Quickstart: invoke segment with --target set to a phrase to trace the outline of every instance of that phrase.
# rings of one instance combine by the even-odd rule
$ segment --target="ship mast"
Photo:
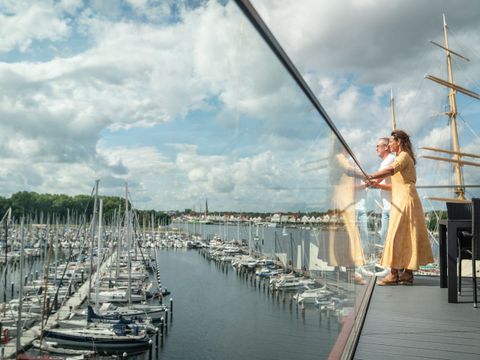
[[[447,114],[451,121],[451,130],[453,147],[453,151],[446,150],[427,147],[422,148],[425,150],[434,151],[453,155],[453,159],[449,158],[433,156],[421,156],[429,159],[449,162],[454,164],[455,170],[455,190],[456,200],[461,201],[465,201],[465,185],[463,180],[462,167],[464,165],[480,167],[480,163],[476,163],[462,160],[463,156],[478,158],[478,155],[464,153],[460,151],[457,126],[457,116],[456,95],[457,91],[461,93],[480,100],[480,95],[470,90],[455,84],[454,82],[452,66],[452,54],[468,62],[469,59],[450,49],[448,42],[448,27],[446,22],[445,15],[443,15],[444,46],[432,41],[431,43],[446,51],[446,55],[448,74],[448,81],[428,74],[426,78],[450,89],[449,96],[449,104],[450,110]],[[449,201],[454,199],[436,198],[431,199],[438,200]]]
[[[456,159],[455,168],[455,177],[457,186],[455,190],[456,197],[462,200],[465,200],[465,195],[462,171],[460,161],[461,157],[458,153],[460,152],[458,139],[457,122],[456,95],[456,91],[454,88],[450,88],[449,97],[450,111],[449,115],[451,122],[451,128],[454,156],[455,161]],[[449,82],[453,84],[454,82],[453,77],[451,53],[450,52],[448,42],[448,29],[444,13],[443,15],[445,49],[447,58],[447,63]]]

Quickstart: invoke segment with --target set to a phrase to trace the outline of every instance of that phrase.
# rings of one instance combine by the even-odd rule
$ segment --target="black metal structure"
[[[461,285],[462,281],[461,270],[461,261],[464,257],[461,255],[467,255],[467,258],[471,258],[472,268],[473,303],[475,308],[477,308],[477,287],[476,264],[476,260],[480,260],[480,198],[473,198],[471,206],[468,204],[471,214],[472,221],[471,224],[471,231],[462,231],[458,237],[458,251],[460,260],[459,273],[459,295],[461,292]]]

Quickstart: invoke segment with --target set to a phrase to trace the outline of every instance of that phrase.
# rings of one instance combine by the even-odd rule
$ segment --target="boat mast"
[[[128,284],[127,291],[128,305],[130,308],[131,304],[131,273],[132,275],[131,266],[131,254],[130,250],[131,244],[131,237],[130,218],[130,214],[128,200],[128,183],[126,183],[125,188],[125,208],[126,206],[125,212],[126,230],[126,234],[128,265]]]
[[[465,198],[465,193],[463,185],[463,178],[460,160],[461,160],[461,156],[457,153],[460,152],[458,138],[457,124],[456,91],[454,88],[450,88],[449,96],[449,100],[450,108],[449,116],[451,120],[451,130],[452,134],[453,150],[457,154],[454,154],[454,159],[456,160],[455,167],[455,172],[456,184],[457,186],[455,190],[456,197],[462,200],[466,199]],[[443,25],[445,45],[445,50],[447,58],[448,81],[453,84],[454,82],[453,76],[451,54],[449,49],[448,40],[448,27],[446,21],[444,13],[443,16]]]
[[[4,261],[5,265],[4,276],[4,289],[3,302],[6,303],[7,301],[6,295],[7,293],[7,283],[8,261],[8,231],[9,225],[11,221],[11,215],[12,211],[11,207],[10,207],[7,212],[4,216],[2,220],[3,220],[5,235],[5,254]],[[4,307],[4,312],[5,314],[6,307]]]
[[[47,313],[50,309],[47,307],[48,285],[48,280],[50,264],[52,255],[53,247],[53,238],[50,233],[48,223],[49,225],[49,220],[47,217],[47,231],[46,236],[48,240],[47,243],[48,248],[47,253],[47,261],[44,267],[44,273],[43,294],[42,309],[41,313],[40,332],[40,344],[42,344],[46,322],[48,319]],[[47,318],[47,320],[44,319]],[[19,337],[19,335],[16,336]]]
[[[55,262],[54,269],[54,284],[57,285],[57,276],[58,262],[58,258],[59,238],[59,233],[58,229],[59,227],[59,223],[57,215],[55,215],[55,235],[54,239],[55,243],[54,250],[54,264]]]
[[[155,240],[155,220],[154,213],[152,210],[151,217],[151,232],[152,242],[156,241]]]
[[[390,104],[391,112],[392,126],[392,130],[395,130],[396,128],[396,122],[395,115],[394,102],[393,89],[391,89],[391,93]]]
[[[95,231],[96,219],[97,206],[98,194],[99,180],[96,180],[95,189],[94,205],[93,212],[91,228],[91,235],[90,262],[90,274],[89,278],[88,297],[88,303],[90,306],[91,302],[92,278],[93,274],[93,255]],[[98,257],[101,254],[97,254]],[[97,271],[99,270],[98,268]]]
[[[120,216],[121,212],[121,204],[119,204],[119,206],[116,220],[117,224],[117,248],[116,263],[115,278],[118,279],[119,275],[120,264],[120,260],[122,247],[122,236],[120,232],[120,226],[121,220]]]
[[[290,244],[291,260],[291,270],[293,274],[294,272],[294,259],[293,242],[293,237],[291,232],[290,234]]]
[[[101,273],[100,275],[100,270],[102,258],[102,228],[103,206],[103,199],[100,199],[99,206],[98,228],[97,251],[97,272],[95,288],[95,307],[98,312],[99,306],[99,295],[100,279]]]
[[[23,325],[22,322],[23,300],[23,287],[24,283],[23,279],[24,263],[24,255],[25,257],[24,250],[24,219],[22,216],[20,227],[21,248],[20,251],[20,262],[19,266],[20,270],[19,297],[19,303],[17,323],[16,351],[17,355],[21,348],[22,329]],[[47,277],[48,279],[48,274]]]
[[[248,245],[249,253],[250,257],[252,255],[251,244],[251,233],[252,229],[251,226],[251,222],[249,218],[248,223]]]

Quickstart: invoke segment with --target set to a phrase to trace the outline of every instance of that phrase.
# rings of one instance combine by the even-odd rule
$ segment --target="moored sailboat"
[[[125,326],[116,326],[112,329],[94,328],[72,329],[49,329],[44,331],[45,338],[55,342],[63,346],[91,350],[109,354],[116,353],[123,354],[123,352],[132,353],[142,352],[148,349],[150,345],[150,338],[142,331],[134,331],[130,334],[125,333]]]

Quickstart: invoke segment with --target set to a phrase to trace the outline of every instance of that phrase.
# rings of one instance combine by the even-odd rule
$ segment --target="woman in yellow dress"
[[[367,180],[371,182],[372,186],[376,186],[375,179],[381,179],[391,175],[391,192],[392,190],[390,220],[381,265],[391,268],[391,272],[384,278],[378,281],[377,285],[395,285],[399,284],[408,285],[413,285],[413,270],[417,270],[419,266],[433,262],[433,256],[428,234],[422,205],[415,186],[416,180],[415,159],[409,137],[403,130],[393,130],[389,142],[390,150],[397,155],[395,161],[388,167],[368,176]]]

